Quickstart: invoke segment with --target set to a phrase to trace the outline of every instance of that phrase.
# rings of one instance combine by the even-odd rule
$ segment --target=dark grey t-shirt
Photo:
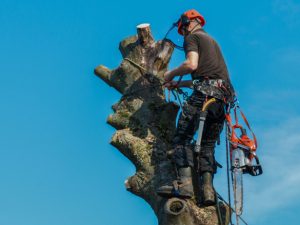
[[[227,68],[223,57],[220,48],[214,39],[207,34],[203,29],[200,29],[185,37],[184,42],[184,49],[186,54],[191,51],[199,52],[198,68],[191,74],[193,80],[202,78],[207,77],[210,79],[222,79],[230,83],[230,81]]]

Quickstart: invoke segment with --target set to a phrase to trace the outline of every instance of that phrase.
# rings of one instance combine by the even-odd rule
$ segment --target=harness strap
[[[233,126],[232,121],[230,114],[231,113],[226,113],[225,117],[229,127],[230,127],[231,131],[231,138],[230,142],[235,145],[238,146],[238,145],[247,149],[249,148],[250,151],[253,155],[254,153],[257,148],[257,140],[255,135],[249,124],[248,120],[247,120],[245,115],[242,111],[239,106],[235,106],[234,109],[235,124]],[[242,117],[249,130],[250,130],[253,138],[254,146],[250,146],[241,138],[236,135],[235,129],[237,129],[238,128],[242,130],[243,128],[239,123],[238,119],[237,110],[238,109],[239,110]]]
[[[246,118],[245,114],[243,112],[238,105],[237,108],[239,108],[241,115],[245,123],[251,132],[253,136],[253,138],[256,148],[258,147],[257,142],[256,136],[255,135],[252,129],[251,128],[249,123],[247,119]]]

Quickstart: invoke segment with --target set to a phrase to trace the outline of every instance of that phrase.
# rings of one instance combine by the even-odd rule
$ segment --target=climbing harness
[[[235,124],[232,123],[232,119],[230,115],[230,106],[225,116],[227,125],[226,130],[226,143],[227,165],[228,194],[229,198],[229,205],[230,203],[230,195],[229,172],[229,155],[230,157],[230,166],[233,191],[234,203],[236,218],[237,225],[239,225],[239,217],[243,211],[243,174],[249,174],[253,176],[257,176],[263,174],[262,166],[260,165],[258,156],[256,155],[257,143],[256,136],[251,128],[249,123],[244,114],[241,110],[238,104],[233,107],[235,122]],[[252,140],[247,134],[246,129],[239,124],[237,112],[239,110],[242,118],[247,127],[250,131],[252,135]],[[241,134],[239,137],[236,133],[239,128]]]
[[[207,96],[211,96],[222,101],[227,104],[230,103],[234,103],[234,97],[233,88],[229,83],[222,79],[210,79],[207,77],[203,77],[205,78],[197,79],[193,80],[194,91],[195,90],[196,90]]]

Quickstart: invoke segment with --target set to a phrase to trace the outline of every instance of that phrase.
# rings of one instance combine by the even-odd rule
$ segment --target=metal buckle
[[[192,81],[192,82],[194,86],[198,85],[201,81],[197,79],[195,80]]]

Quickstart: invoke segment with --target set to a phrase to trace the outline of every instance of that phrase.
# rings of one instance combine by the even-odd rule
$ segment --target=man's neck
[[[191,34],[203,28],[202,27],[202,26],[198,24],[199,25],[195,25],[193,29],[189,32]]]

